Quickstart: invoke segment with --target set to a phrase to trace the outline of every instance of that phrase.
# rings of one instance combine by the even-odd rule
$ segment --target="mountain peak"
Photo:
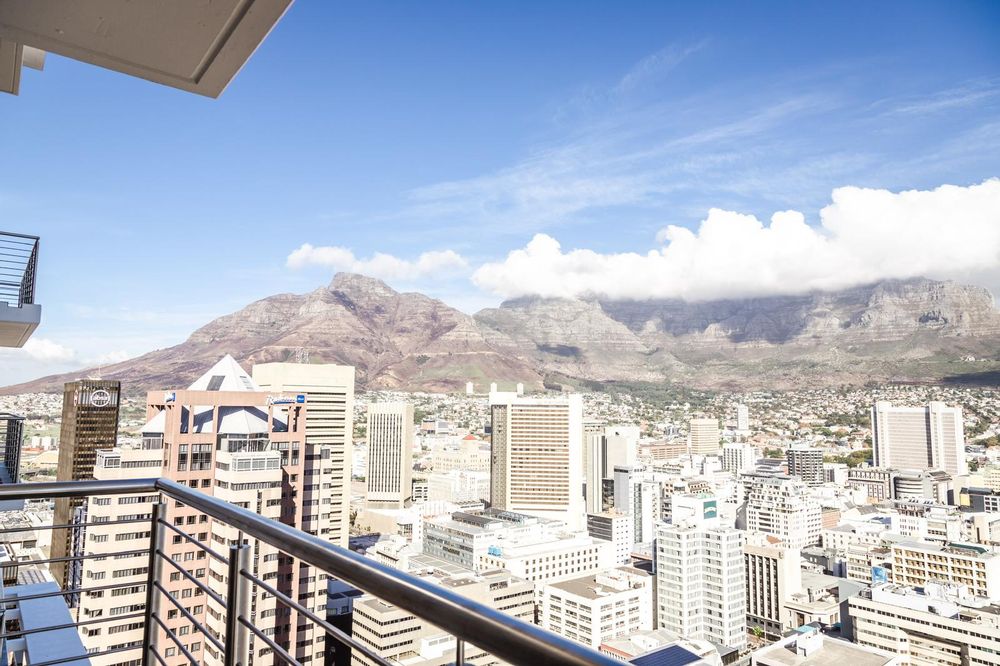
[[[396,296],[398,293],[381,280],[360,274],[347,272],[337,272],[327,289],[331,291],[339,291],[352,295],[356,294],[375,295],[386,297]]]

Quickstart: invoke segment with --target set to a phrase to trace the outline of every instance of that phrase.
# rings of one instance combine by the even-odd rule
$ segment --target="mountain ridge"
[[[465,383],[520,382],[538,389],[551,377],[593,382],[670,382],[701,388],[788,388],[807,382],[813,385],[859,384],[878,381],[938,381],[955,371],[966,372],[969,355],[996,361],[1000,316],[989,291],[979,287],[926,279],[888,280],[837,291],[692,302],[677,299],[635,300],[520,298],[468,315],[419,292],[398,293],[379,279],[339,272],[328,285],[303,294],[275,294],[200,326],[183,343],[101,368],[102,378],[120,380],[133,391],[183,386],[227,352],[244,364],[274,361],[324,362],[355,365],[359,387],[449,391],[464,389]],[[61,390],[62,383],[94,371],[84,370],[44,377],[1,389],[2,393]]]

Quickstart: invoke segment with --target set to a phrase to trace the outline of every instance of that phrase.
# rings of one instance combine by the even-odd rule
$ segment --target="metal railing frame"
[[[0,301],[19,307],[25,305],[34,304],[37,264],[40,238],[36,236],[11,232],[0,231]]]
[[[281,552],[394,605],[456,637],[455,664],[463,664],[468,642],[508,663],[535,666],[620,666],[620,661],[422,579],[387,566],[289,526],[168,479],[148,478],[0,485],[0,501],[159,493],[239,530],[243,534],[225,558],[191,538],[229,566],[226,608],[226,633],[223,653],[226,666],[245,665],[251,632],[273,649],[276,658],[291,664],[300,663],[252,625],[248,610],[252,585],[257,585],[270,595],[276,591],[249,571],[250,547],[242,543],[245,536],[270,544]],[[163,552],[168,527],[182,533],[164,520],[165,504],[154,504],[151,522],[144,637],[142,647],[144,665],[165,663],[156,646],[156,626],[167,628],[160,615],[163,560],[171,561]],[[302,612],[334,639],[382,664],[390,664],[372,649],[337,630],[287,595],[275,596],[279,603]],[[96,589],[83,587],[42,596],[66,595]],[[163,632],[181,648],[182,655],[187,652],[175,635]],[[200,627],[206,636],[211,636],[206,627]],[[195,664],[189,652],[185,656]]]

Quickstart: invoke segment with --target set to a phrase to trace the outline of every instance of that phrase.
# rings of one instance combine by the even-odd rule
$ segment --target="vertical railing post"
[[[152,505],[150,528],[150,542],[146,597],[145,620],[143,639],[143,653],[142,662],[144,666],[151,666],[158,663],[152,653],[157,650],[158,625],[153,620],[154,615],[159,618],[160,595],[155,585],[161,583],[162,563],[161,558],[158,554],[165,544],[165,528],[161,521],[166,520],[166,504],[161,501]]]
[[[465,659],[465,644],[463,640],[459,638],[456,638],[455,666],[463,666]]]
[[[224,662],[225,666],[240,666],[248,663],[249,651],[249,630],[239,621],[241,617],[249,622],[250,596],[251,589],[249,580],[241,573],[245,570],[249,572],[250,556],[250,545],[242,543],[242,533],[238,544],[231,544],[229,550],[229,563],[227,587],[227,606],[225,648]]]

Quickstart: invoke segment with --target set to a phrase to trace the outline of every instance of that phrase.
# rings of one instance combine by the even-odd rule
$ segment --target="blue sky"
[[[572,249],[590,251],[576,262],[629,266],[680,237],[667,226],[697,230],[712,208],[754,217],[766,226],[777,211],[794,210],[823,239],[839,232],[819,215],[838,187],[931,191],[945,184],[968,188],[1000,174],[1000,4],[989,2],[686,3],[530,2],[335,3],[298,1],[220,98],[213,101],[51,55],[43,72],[24,71],[20,96],[0,98],[4,160],[0,161],[0,228],[43,236],[39,294],[45,317],[31,349],[0,355],[8,383],[179,343],[197,326],[271,293],[308,291],[328,282],[338,267],[372,271],[397,288],[425,291],[469,312],[524,292],[563,296],[560,266],[572,271]],[[937,277],[965,276],[996,288],[993,191],[970,196],[963,190],[852,214],[865,203],[849,191],[828,220],[849,216],[848,228],[895,216],[908,225],[911,211],[934,211],[920,233],[966,238],[986,254],[935,263],[917,253],[903,258]],[[651,265],[648,281],[677,284],[687,263],[670,257],[670,278]],[[880,277],[881,257],[873,254],[843,281]],[[760,293],[797,289],[795,275],[777,272]],[[700,295],[724,297],[738,273]],[[698,297],[700,292],[666,286],[654,294]],[[324,249],[288,259],[304,244]],[[747,221],[719,214],[721,228]],[[843,241],[829,261],[855,247]],[[905,277],[905,268],[894,267],[883,276]],[[787,251],[765,255],[785,264]],[[616,283],[614,267],[600,279]]]

